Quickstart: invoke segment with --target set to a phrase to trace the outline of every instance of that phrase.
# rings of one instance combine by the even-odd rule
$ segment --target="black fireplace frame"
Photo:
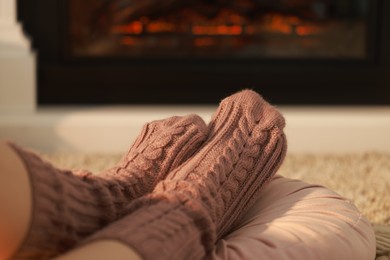
[[[363,59],[201,59],[164,59],[94,58],[74,59],[69,56],[67,26],[67,0],[18,0],[18,16],[24,26],[25,31],[31,37],[33,46],[38,55],[37,82],[38,87],[37,100],[39,105],[95,105],[118,104],[215,104],[223,97],[243,88],[250,88],[256,90],[273,103],[284,105],[390,105],[390,0],[371,0],[367,48],[367,58]]]

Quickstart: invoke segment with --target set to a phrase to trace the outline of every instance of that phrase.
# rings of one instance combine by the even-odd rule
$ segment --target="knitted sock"
[[[196,115],[190,115],[185,117],[179,117],[177,116],[162,120],[154,121],[145,125],[141,133],[132,146],[117,165],[99,174],[99,177],[103,178],[112,183],[110,186],[116,184],[119,189],[117,192],[129,199],[134,199],[142,196],[152,191],[155,186],[160,180],[164,179],[167,173],[176,168],[190,157],[198,149],[205,139],[207,134],[207,127],[202,119]],[[119,208],[123,208],[122,204]]]
[[[74,172],[58,169],[46,162],[42,161],[40,157],[13,144],[9,144],[19,156],[29,174],[32,191],[33,209],[30,228],[24,241],[14,258],[48,258],[59,254],[72,247],[84,238],[101,228],[124,215],[124,206],[134,199],[153,189],[153,186],[171,170],[192,155],[205,139],[207,129],[203,121],[197,116],[171,118],[165,121],[158,121],[147,125],[120,165],[104,173],[103,177],[93,175],[89,172],[74,174]]]
[[[145,259],[199,259],[205,256],[212,249],[216,239],[226,234],[240,215],[258,198],[259,192],[265,184],[274,174],[283,161],[286,151],[286,142],[283,130],[285,124],[282,115],[254,92],[247,90],[236,94],[223,100],[210,125],[210,136],[198,153],[189,160],[167,175],[166,179],[158,183],[153,192],[131,203],[128,209],[129,215],[93,235],[85,243],[98,239],[117,239],[131,246]]]

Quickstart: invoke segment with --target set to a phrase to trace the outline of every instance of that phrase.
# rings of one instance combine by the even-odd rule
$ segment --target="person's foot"
[[[32,213],[29,230],[22,244],[14,258],[46,258],[55,256],[71,248],[86,237],[123,216],[126,206],[135,199],[144,195],[153,189],[157,182],[164,178],[167,173],[190,157],[205,140],[207,133],[207,126],[198,116],[192,115],[183,117],[175,117],[150,123],[144,128],[142,133],[119,165],[106,172],[101,176],[95,175],[89,172],[75,172],[59,169],[44,161],[36,154],[11,143],[8,144],[15,152],[23,163],[26,171],[29,176],[32,193]]]
[[[98,175],[112,182],[119,182],[121,187],[125,189],[125,195],[132,199],[140,197],[152,191],[156,184],[165,178],[166,174],[176,168],[196,152],[203,143],[207,136],[208,130],[206,125],[202,119],[196,115],[190,115],[182,117],[176,116],[161,120],[154,121],[144,126],[141,133],[128,151],[117,165]]]
[[[115,239],[133,248],[144,259],[202,259],[212,250],[217,239],[227,233],[237,219],[257,198],[261,189],[274,174],[284,159],[286,151],[286,142],[283,130],[285,124],[282,115],[253,91],[243,91],[223,100],[218,110],[210,123],[210,135],[198,152],[175,170],[169,173],[164,180],[160,181],[152,192],[130,203],[127,209],[127,215],[93,235],[83,242],[87,244],[97,240],[106,239]]]
[[[217,230],[217,239],[227,233],[237,219],[258,197],[259,192],[275,173],[285,157],[287,145],[283,130],[285,123],[283,116],[254,91],[244,90],[223,100],[209,125],[209,136],[200,151],[188,161],[168,175],[165,180],[159,183],[153,193],[179,193],[191,201],[199,201],[210,215]]]

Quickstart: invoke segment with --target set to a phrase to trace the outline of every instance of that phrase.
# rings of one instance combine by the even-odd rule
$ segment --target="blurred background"
[[[209,0],[84,0],[20,0],[18,9],[25,33],[30,36],[33,48],[38,54],[38,103],[43,104],[126,104],[130,103],[201,104],[213,104],[223,97],[243,88],[254,88],[274,103],[283,104],[313,105],[346,104],[390,104],[389,74],[390,58],[390,39],[389,4],[382,0]]]
[[[197,113],[207,120],[222,98],[244,88],[254,89],[280,108],[287,118],[291,150],[296,151],[323,151],[390,150],[387,134],[390,130],[390,3],[384,0],[182,0],[0,0],[0,94],[0,137],[15,139],[23,144],[46,150],[117,151],[126,147],[129,139],[136,134],[144,122],[178,114]]]

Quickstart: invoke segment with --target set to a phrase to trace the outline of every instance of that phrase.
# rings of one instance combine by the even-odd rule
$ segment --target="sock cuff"
[[[162,260],[175,259],[202,259],[207,253],[210,248],[206,248],[204,244],[204,237],[207,227],[199,228],[204,224],[200,224],[200,218],[188,208],[185,201],[177,196],[171,196],[168,194],[159,194],[151,196],[148,195],[133,202],[130,206],[129,210],[131,213],[125,217],[113,223],[102,230],[96,233],[83,242],[84,244],[103,239],[113,240],[117,240],[128,245],[136,251],[146,260],[157,258]]]
[[[84,237],[95,230],[97,226],[104,226],[108,220],[112,218],[111,213],[112,202],[108,199],[104,199],[104,189],[100,189],[99,185],[93,181],[93,177],[90,173],[83,176],[77,176],[69,171],[65,171],[55,168],[49,163],[42,160],[39,156],[32,152],[23,149],[14,144],[9,143],[9,145],[16,153],[22,161],[29,176],[31,189],[32,209],[29,229],[24,240],[15,257],[19,258],[46,257],[51,257],[73,246]],[[103,211],[106,216],[102,216]]]

